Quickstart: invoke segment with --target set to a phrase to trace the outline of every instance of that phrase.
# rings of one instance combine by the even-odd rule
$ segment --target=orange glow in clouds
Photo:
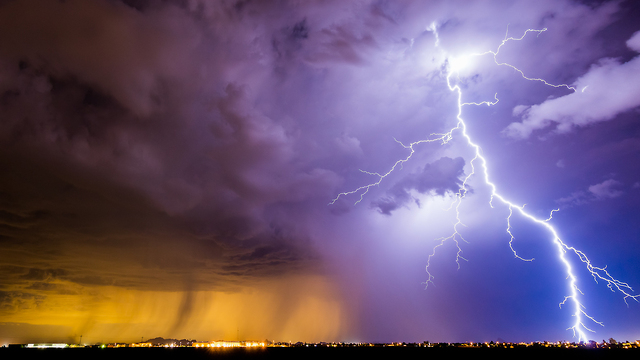
[[[19,336],[19,328],[30,327],[29,333],[46,335],[32,335],[32,341],[49,341],[62,339],[70,343],[81,341],[86,344],[102,342],[134,342],[155,337],[196,339],[200,341],[245,339],[260,340],[268,339],[283,341],[327,341],[338,340],[344,336],[348,322],[335,288],[320,276],[299,276],[275,280],[251,288],[247,287],[235,292],[212,291],[170,292],[130,290],[116,287],[98,287],[86,289],[79,294],[50,294],[44,301],[27,305],[30,309],[7,314],[0,325],[0,342],[12,342],[12,337]],[[50,329],[57,329],[59,334],[52,334]]]

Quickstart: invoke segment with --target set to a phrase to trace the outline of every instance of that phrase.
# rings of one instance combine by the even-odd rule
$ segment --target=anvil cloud
[[[505,231],[508,209],[490,206],[486,184],[474,176],[462,210],[465,262],[457,269],[453,247],[444,247],[431,264],[435,285],[424,291],[426,261],[438,237],[450,235],[455,216],[449,209],[473,156],[464,139],[417,146],[415,155],[355,204],[359,194],[330,203],[338,194],[372,182],[372,176],[358,170],[383,173],[410,151],[401,146],[450,129],[456,122],[457,96],[447,88],[445,67],[453,58],[496,49],[507,34],[518,38],[529,28],[549,30],[503,46],[498,56],[531,76],[577,87],[575,92],[530,81],[485,55],[470,58],[458,80],[467,103],[501,99],[495,106],[464,107],[468,130],[489,162],[491,178],[506,196],[545,218],[551,209],[561,207],[552,220],[564,239],[622,280],[640,289],[638,206],[640,193],[635,165],[640,154],[638,118],[638,6],[631,1],[283,1],[8,0],[0,2],[0,316],[0,342],[53,341],[137,341],[141,337],[240,338],[319,341],[518,341],[571,339],[569,311],[557,307],[568,291],[548,235],[521,219],[513,219],[514,245],[523,256],[537,258],[530,264],[513,258]],[[579,272],[588,312],[606,325],[593,338],[637,339],[640,309]]]

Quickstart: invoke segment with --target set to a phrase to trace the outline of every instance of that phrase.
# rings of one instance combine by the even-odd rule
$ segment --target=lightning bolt
[[[584,295],[577,286],[577,278],[568,257],[571,253],[576,256],[596,282],[601,281],[613,292],[620,292],[626,305],[629,298],[639,302],[640,293],[635,295],[630,285],[615,278],[603,267],[594,266],[583,252],[565,243],[559,236],[556,230],[550,223],[554,212],[560,209],[553,209],[547,219],[540,219],[525,210],[525,206],[515,204],[501,195],[494,183],[490,181],[488,163],[481,150],[480,146],[474,142],[467,132],[466,124],[462,116],[462,111],[465,106],[494,106],[499,101],[496,93],[493,101],[467,103],[462,101],[463,95],[459,85],[452,85],[452,76],[459,76],[459,70],[455,67],[456,60],[446,56],[445,64],[447,85],[450,91],[457,94],[457,124],[446,133],[434,133],[425,139],[406,144],[394,139],[397,143],[410,151],[407,156],[396,161],[386,173],[359,171],[377,177],[377,181],[359,187],[353,190],[340,193],[329,203],[333,204],[342,197],[359,194],[356,204],[360,203],[371,188],[380,185],[383,180],[411,159],[418,145],[430,143],[446,144],[453,139],[455,133],[460,133],[474,152],[474,157],[469,163],[471,171],[464,179],[450,208],[455,208],[456,219],[451,236],[439,238],[427,260],[426,270],[428,277],[425,283],[426,286],[433,283],[434,276],[429,272],[430,261],[435,256],[437,249],[450,240],[457,247],[456,262],[460,269],[460,260],[467,260],[462,255],[460,241],[466,242],[459,230],[463,225],[460,214],[460,207],[469,190],[468,182],[476,173],[476,163],[480,164],[480,174],[491,190],[489,203],[492,208],[495,198],[508,207],[509,214],[506,218],[506,232],[510,237],[509,246],[515,257],[524,261],[534,261],[519,256],[513,246],[514,236],[511,230],[511,219],[515,212],[548,231],[556,248],[559,261],[564,265],[569,292],[559,304],[560,309],[564,305],[570,305],[573,309],[574,323],[568,328],[579,341],[588,341],[584,330],[595,332],[585,325],[585,318],[601,326],[605,325],[588,314],[580,300]],[[499,50],[510,41],[519,41],[532,32],[538,36],[548,29],[527,29],[520,38],[508,37],[508,31],[496,50],[467,55],[467,57],[490,55],[497,66],[506,66],[517,72],[526,80],[540,82],[553,88],[564,88],[576,92],[575,88],[566,84],[552,84],[541,78],[528,77],[523,71],[510,64],[498,61]],[[433,23],[426,29],[434,33],[436,47],[440,48],[440,40],[437,29],[437,24]]]

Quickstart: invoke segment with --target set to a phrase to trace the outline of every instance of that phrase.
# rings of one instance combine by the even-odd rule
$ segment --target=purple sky
[[[550,222],[567,245],[581,249],[595,265],[640,291],[640,6],[633,1],[0,1],[0,344],[31,341],[137,341],[141,338],[268,339],[285,341],[492,341],[576,340],[569,329],[574,323],[571,306],[558,306],[571,293],[551,233],[516,214],[512,218],[513,248],[531,263],[517,259],[509,247],[508,207],[494,199],[478,162],[459,210],[464,225],[457,228],[466,241],[458,270],[455,247],[451,241],[438,248],[428,270],[435,278],[425,291],[425,268],[439,238],[453,235],[456,193],[470,171],[474,152],[459,130],[448,144],[426,143],[414,146],[414,155],[359,201],[360,193],[343,196],[328,205],[339,194],[377,181],[379,178],[359,171],[385,173],[411,152],[398,143],[407,144],[447,132],[457,124],[457,94],[446,86],[451,63],[461,67],[452,81],[460,86],[464,102],[500,101],[494,106],[464,106],[462,114],[469,134],[488,162],[490,179],[501,195],[543,220],[558,207]],[[590,339],[640,340],[640,304],[596,282],[573,253],[566,256],[573,263],[585,311],[605,326],[587,321]],[[512,67],[497,64],[490,53],[481,56],[466,55],[496,51],[506,34],[519,39],[527,29],[548,29],[501,46],[496,62],[509,63],[529,77],[567,85],[577,90],[527,80]]]

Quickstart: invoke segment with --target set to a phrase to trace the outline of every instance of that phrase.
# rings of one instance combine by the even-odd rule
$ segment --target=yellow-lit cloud
[[[48,338],[34,338],[33,341],[48,341],[64,339],[78,342],[82,334],[82,343],[115,342],[134,342],[159,336],[165,337],[197,339],[203,341],[222,339],[231,340],[240,339],[294,341],[324,341],[339,340],[348,332],[349,318],[341,304],[338,292],[328,280],[320,276],[294,276],[265,282],[253,287],[244,287],[234,292],[215,291],[171,292],[133,290],[108,286],[79,289],[77,294],[51,294],[31,307],[28,311],[19,311],[3,316],[4,322],[0,326],[0,337],[11,337],[7,333],[19,326],[48,327]],[[52,327],[61,333],[51,334]],[[37,330],[29,333],[38,334]]]

